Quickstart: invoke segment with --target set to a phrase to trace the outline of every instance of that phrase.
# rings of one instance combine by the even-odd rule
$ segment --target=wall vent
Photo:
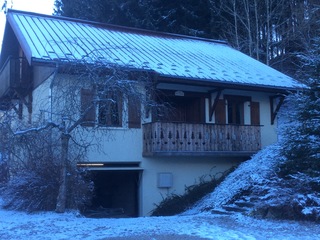
[[[171,188],[173,184],[173,177],[172,173],[158,173],[158,188]]]

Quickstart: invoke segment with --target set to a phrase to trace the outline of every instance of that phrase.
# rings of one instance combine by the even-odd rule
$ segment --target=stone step
[[[239,207],[251,208],[255,206],[255,204],[250,202],[244,201],[235,201],[237,202],[233,203]]]
[[[224,210],[225,209],[215,209],[211,210],[212,215],[213,214],[224,215],[231,215],[232,213],[232,212]]]
[[[223,209],[227,210],[225,211],[234,212],[246,212],[247,210],[247,209],[233,205],[232,206],[230,205],[227,205],[223,206]]]

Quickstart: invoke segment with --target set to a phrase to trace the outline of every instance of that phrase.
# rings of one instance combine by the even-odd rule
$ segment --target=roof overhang
[[[30,46],[29,46],[24,34],[23,35],[22,28],[21,30],[14,19],[14,15],[8,14],[7,15],[7,24],[9,23],[20,45],[23,50],[27,60],[30,65],[31,65],[32,53]]]
[[[159,76],[157,82],[160,83],[173,83],[177,84],[178,83],[186,85],[195,86],[200,86],[211,87],[217,89],[232,89],[236,90],[255,91],[271,93],[280,93],[287,94],[291,92],[295,92],[299,90],[299,88],[282,87],[278,87],[265,85],[261,85],[234,83],[219,81],[208,80],[204,79],[186,78],[174,77],[174,78],[170,76]],[[304,89],[302,83],[300,90]]]
[[[115,67],[123,70],[124,71],[137,73],[143,73],[141,72],[152,74],[154,79],[157,83],[180,84],[191,86],[196,86],[207,87],[215,89],[228,89],[250,91],[256,91],[261,92],[287,94],[291,92],[295,92],[299,90],[307,89],[307,86],[301,84],[299,88],[285,87],[281,87],[258,84],[253,84],[233,83],[224,81],[208,79],[190,78],[175,76],[174,77],[170,76],[162,75],[153,70],[147,69],[142,69],[126,67],[116,66],[113,64],[107,64],[103,67],[111,69]],[[49,66],[58,68],[60,72],[68,73],[68,70],[71,74],[73,69],[78,69],[82,67],[80,66],[88,63],[77,63],[70,61],[58,61],[38,59],[32,59],[32,64],[39,66]],[[83,68],[86,69],[87,67]]]

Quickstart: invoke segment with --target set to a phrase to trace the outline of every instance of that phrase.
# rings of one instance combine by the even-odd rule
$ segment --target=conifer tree
[[[293,106],[292,110],[287,112],[286,115],[288,120],[283,132],[283,148],[282,152],[287,159],[287,161],[281,166],[281,176],[289,176],[293,174],[302,173],[311,177],[311,178],[320,176],[320,74],[320,52],[319,48],[320,44],[320,38],[314,38],[307,54],[301,55],[299,56],[304,64],[304,66],[300,71],[300,77],[305,76],[308,88],[301,92],[298,92],[287,98],[287,104]],[[320,192],[320,182],[317,187]]]

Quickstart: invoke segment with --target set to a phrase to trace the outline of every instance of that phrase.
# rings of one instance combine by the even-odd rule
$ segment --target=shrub
[[[30,133],[15,137],[15,146],[11,151],[11,155],[16,156],[10,160],[9,170],[11,174],[9,181],[2,186],[1,193],[4,208],[15,210],[21,210],[30,212],[39,211],[50,211],[55,210],[56,206],[60,182],[60,172],[61,166],[60,162],[59,139],[52,138],[52,131],[47,130],[40,132]],[[76,164],[76,160],[80,158],[78,149],[74,149],[70,148],[69,160],[67,167],[67,200],[66,207],[70,209],[83,209],[91,200],[93,192],[93,184],[87,176],[88,173],[84,170],[77,169]]]
[[[29,212],[42,211],[51,211],[55,210],[59,187],[59,179],[60,175],[59,166],[49,161],[48,161],[42,165],[38,165],[35,167],[19,171],[5,184],[2,186],[1,193],[3,200],[3,207],[7,209],[20,210]],[[72,209],[82,209],[90,202],[93,189],[93,183],[85,178],[86,172],[80,171],[69,165],[68,178],[68,185],[67,208]]]

